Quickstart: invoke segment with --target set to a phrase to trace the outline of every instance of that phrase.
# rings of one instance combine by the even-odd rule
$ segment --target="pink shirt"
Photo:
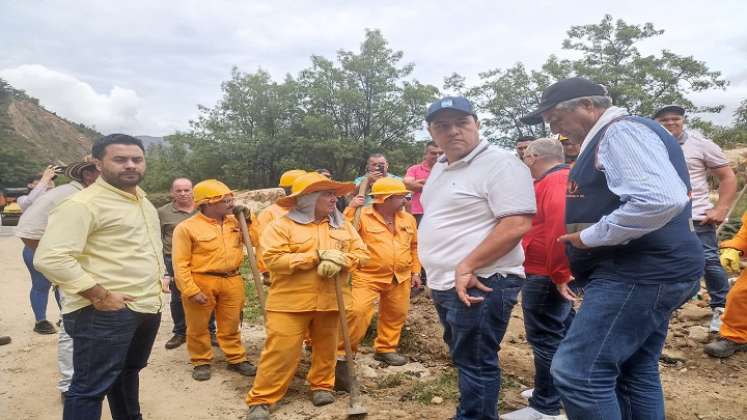
[[[410,166],[407,170],[405,177],[413,177],[417,181],[424,180],[428,178],[431,172],[431,168],[427,167],[424,162]],[[421,192],[414,192],[412,196],[411,207],[411,214],[423,214],[423,208],[421,202]]]
[[[715,169],[728,166],[729,162],[720,147],[712,141],[696,133],[685,131],[679,140],[683,150],[687,164],[690,177],[692,192],[692,216],[693,220],[698,221],[703,220],[707,211],[713,208],[713,205],[709,198],[710,188],[708,182],[708,174],[709,170]]]

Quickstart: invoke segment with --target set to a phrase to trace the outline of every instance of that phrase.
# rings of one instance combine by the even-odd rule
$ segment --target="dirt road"
[[[13,336],[13,343],[0,348],[0,419],[27,420],[60,419],[62,406],[57,388],[56,336],[42,336],[32,332],[33,317],[28,300],[30,280],[21,259],[21,243],[3,230],[0,234],[0,295],[4,300],[0,313],[0,334]],[[399,368],[385,367],[374,361],[369,352],[359,356],[359,369],[370,420],[403,419],[446,419],[452,417],[455,404],[455,381],[441,338],[441,329],[431,304],[424,296],[412,306],[401,346],[414,362]],[[667,344],[668,363],[660,363],[666,398],[668,419],[746,420],[747,413],[747,353],[723,361],[709,358],[702,353],[702,344],[697,342],[699,327],[706,324],[709,312],[702,302],[692,301],[674,318]],[[193,382],[186,347],[166,351],[163,346],[170,335],[172,324],[167,310],[148,366],[141,374],[141,402],[144,418],[152,420],[244,419],[244,397],[251,384],[251,380],[225,370],[225,361],[218,350],[212,379],[206,382]],[[531,352],[524,337],[520,308],[516,307],[500,356],[504,374],[501,406],[502,413],[520,407],[525,403],[518,394],[532,382]],[[345,418],[347,397],[341,393],[336,404],[322,408],[314,408],[308,400],[303,377],[308,365],[304,361],[286,397],[274,412],[274,418],[288,420],[315,419],[328,420]],[[261,326],[244,324],[242,336],[252,361],[258,360],[264,333]],[[47,317],[55,322],[60,317],[51,299]],[[110,418],[104,403],[105,419]]]

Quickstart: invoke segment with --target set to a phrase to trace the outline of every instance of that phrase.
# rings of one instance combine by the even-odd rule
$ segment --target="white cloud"
[[[80,122],[93,127],[104,133],[109,133],[121,131],[129,131],[134,127],[141,126],[140,113],[143,101],[134,90],[115,86],[107,93],[97,93],[91,85],[82,81],[71,75],[53,70],[41,65],[31,64],[0,70],[0,77],[9,82],[12,86],[26,91],[30,96],[39,98],[44,107],[74,122]]]

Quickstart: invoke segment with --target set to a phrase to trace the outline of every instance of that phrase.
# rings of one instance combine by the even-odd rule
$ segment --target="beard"
[[[133,187],[138,185],[142,181],[143,177],[142,173],[136,171],[116,172],[110,172],[105,170],[100,174],[108,183],[115,187],[120,189]]]

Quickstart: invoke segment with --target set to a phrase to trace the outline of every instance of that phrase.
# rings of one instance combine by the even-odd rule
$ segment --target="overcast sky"
[[[653,22],[665,34],[640,46],[644,53],[654,53],[665,48],[682,55],[692,55],[720,72],[731,84],[726,91],[709,91],[690,96],[698,105],[721,104],[728,106],[722,114],[707,116],[718,123],[731,123],[731,114],[741,100],[747,98],[747,36],[744,1],[651,1],[629,0],[624,2],[558,1],[382,1],[259,1],[135,0],[113,2],[96,0],[0,0],[0,77],[41,100],[42,105],[67,118],[93,126],[104,133],[119,132],[160,136],[189,128],[188,121],[197,115],[197,104],[213,106],[221,95],[220,83],[229,78],[232,65],[249,72],[261,67],[279,80],[306,67],[312,54],[333,58],[337,49],[357,50],[367,28],[380,28],[393,49],[405,51],[404,61],[415,63],[415,79],[441,87],[444,76],[457,72],[475,81],[479,72],[496,68],[506,68],[520,61],[531,69],[540,66],[550,54],[568,56],[560,47],[569,26],[600,22],[606,12],[629,23]]]

